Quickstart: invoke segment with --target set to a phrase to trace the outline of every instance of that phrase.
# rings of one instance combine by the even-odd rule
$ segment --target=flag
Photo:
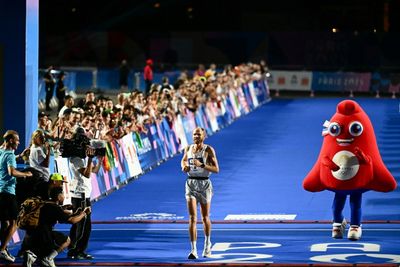
[[[110,169],[114,168],[115,166],[113,151],[113,150],[110,143],[107,143],[106,148],[106,157],[108,158],[109,166],[110,164]]]
[[[136,142],[138,146],[138,148],[143,148],[143,144],[140,136],[137,132],[134,132],[136,140]]]

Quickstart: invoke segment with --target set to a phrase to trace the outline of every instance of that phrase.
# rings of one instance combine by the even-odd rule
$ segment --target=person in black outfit
[[[90,207],[88,207],[83,210],[71,215],[62,208],[62,204],[64,200],[64,195],[62,187],[54,187],[49,191],[50,200],[45,202],[45,204],[41,207],[38,226],[34,229],[27,231],[29,238],[24,257],[24,266],[32,266],[38,256],[41,260],[41,265],[55,267],[54,259],[63,249],[67,248],[70,243],[70,238],[62,233],[54,230],[54,227],[58,222],[63,223],[69,223],[73,224],[77,223],[86,217],[91,211]]]
[[[25,171],[30,171],[33,175],[31,179],[21,179],[17,180],[17,194],[18,206],[20,206],[26,199],[34,197],[40,197],[41,200],[47,201],[51,200],[50,195],[52,188],[57,187],[63,188],[63,183],[68,183],[61,174],[57,173],[53,173],[50,177],[49,181],[43,181],[40,177],[40,172],[34,168],[30,167],[25,169]],[[29,235],[31,231],[25,232],[25,234],[19,251],[17,256],[21,258],[28,249],[31,238]],[[64,210],[69,210],[72,208],[71,204],[62,206]],[[69,212],[72,214],[72,211]]]
[[[127,89],[128,87],[128,78],[130,70],[126,60],[124,59],[121,64],[120,68],[119,69],[119,81],[120,89],[123,90]]]
[[[89,90],[90,91],[86,91],[85,96],[85,98],[84,98],[79,101],[77,106],[84,109],[85,105],[90,102],[91,104],[91,102],[95,102],[96,100],[95,93],[93,91]]]
[[[46,71],[45,75],[44,76],[45,85],[46,97],[46,109],[47,111],[51,111],[50,104],[51,99],[53,96],[54,92],[55,80],[52,73],[50,72],[54,69],[53,68],[51,65]]]
[[[64,99],[66,95],[66,88],[64,84],[65,75],[64,71],[61,71],[58,76],[58,80],[56,84],[56,96],[58,100],[58,111],[60,111],[64,104]]]
[[[163,89],[172,90],[175,88],[169,83],[169,78],[166,76],[165,75],[162,79],[162,83],[161,86],[160,91],[163,91]]]

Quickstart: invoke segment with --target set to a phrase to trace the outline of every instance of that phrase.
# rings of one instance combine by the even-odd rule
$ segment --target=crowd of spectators
[[[84,128],[89,138],[95,138],[107,141],[120,138],[133,131],[146,133],[148,129],[147,125],[166,118],[172,124],[178,114],[185,116],[189,111],[195,112],[200,105],[214,104],[220,106],[220,102],[226,98],[230,90],[238,91],[242,84],[255,79],[259,79],[268,71],[262,61],[261,64],[248,63],[235,66],[228,65],[219,70],[215,64],[211,64],[207,70],[201,63],[195,72],[183,71],[174,84],[170,84],[169,79],[164,77],[161,84],[153,83],[147,94],[136,89],[128,93],[120,93],[115,97],[105,97],[101,95],[95,95],[94,91],[87,91],[84,99],[79,101],[68,95],[64,99],[64,106],[61,107],[57,117],[54,121],[44,112],[39,113],[39,129],[43,130],[48,138],[55,140],[70,138],[74,129],[78,125]]]
[[[233,67],[228,65],[219,71],[214,63],[207,69],[202,65],[194,72],[183,71],[175,83],[171,84],[168,77],[164,77],[161,84],[152,83],[145,93],[137,90],[127,93],[119,93],[115,98],[105,97],[101,95],[96,96],[93,91],[87,91],[84,98],[79,101],[66,93],[66,89],[62,81],[64,74],[59,75],[61,82],[57,82],[57,98],[63,98],[63,104],[59,104],[58,113],[54,120],[45,112],[39,112],[38,128],[32,135],[30,145],[16,157],[14,152],[20,142],[17,132],[9,131],[4,136],[4,142],[0,150],[1,156],[10,158],[2,166],[3,173],[0,182],[0,196],[4,205],[13,206],[12,216],[3,212],[1,217],[3,234],[0,251],[0,258],[12,262],[16,259],[7,251],[7,244],[16,228],[17,206],[27,198],[38,197],[51,201],[43,207],[45,216],[41,216],[37,227],[26,235],[19,254],[24,254],[24,266],[31,266],[38,256],[41,260],[41,265],[55,267],[54,259],[61,250],[69,246],[68,258],[77,259],[92,259],[93,257],[85,252],[90,234],[90,207],[83,212],[78,210],[83,201],[89,207],[91,190],[90,173],[97,172],[101,165],[102,157],[98,159],[95,167],[92,163],[94,149],[88,149],[85,154],[88,158],[86,168],[84,159],[76,156],[70,158],[70,163],[74,172],[74,179],[82,178],[78,185],[85,185],[83,193],[76,188],[72,200],[73,215],[61,208],[64,198],[62,184],[66,180],[59,174],[53,174],[49,164],[52,151],[58,151],[62,140],[76,137],[78,130],[91,139],[97,139],[108,141],[119,139],[130,132],[147,133],[149,125],[166,119],[172,125],[178,115],[184,116],[191,112],[195,112],[202,105],[211,105],[223,109],[221,104],[232,90],[235,95],[244,97],[241,85],[265,76],[267,70],[263,64],[246,63]],[[46,83],[46,111],[50,111],[49,101],[55,82],[50,67],[44,78]],[[57,221],[78,224],[73,227],[70,234],[71,238],[56,232],[53,228]],[[15,171],[16,158],[21,158],[30,166],[23,172]],[[76,230],[81,223],[85,223],[85,231]],[[12,186],[6,187],[7,178],[13,180]],[[14,177],[23,178],[18,182],[19,188]],[[6,224],[9,229],[8,234],[4,234]],[[37,246],[43,244],[50,245],[45,247]],[[52,239],[58,246],[53,246]]]

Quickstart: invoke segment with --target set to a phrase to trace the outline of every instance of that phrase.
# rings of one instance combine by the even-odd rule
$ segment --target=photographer
[[[38,225],[35,229],[31,229],[27,235],[28,237],[25,241],[25,253],[23,266],[32,266],[38,256],[41,260],[41,266],[55,266],[54,258],[70,244],[70,238],[62,233],[54,230],[54,226],[58,223],[66,223],[75,224],[80,222],[90,215],[91,210],[89,206],[83,210],[72,215],[68,214],[63,208],[62,206],[64,199],[64,195],[62,187],[56,187],[58,186],[50,188],[49,195],[50,199],[41,207]]]
[[[46,140],[46,136],[42,130],[35,130],[32,135],[29,147],[25,151],[23,158],[28,158],[30,167],[26,168],[25,171],[30,171],[32,175],[31,179],[17,178],[16,191],[17,203],[19,205],[29,197],[38,196],[44,197],[48,195],[48,186],[47,186],[50,176],[50,167],[49,169],[51,151],[49,142]]]
[[[86,145],[85,157],[77,156],[73,156],[69,158],[70,166],[72,172],[71,193],[71,200],[74,212],[91,206],[90,198],[92,189],[91,177],[91,173],[97,173],[101,165],[102,156],[98,156],[98,165],[93,163],[96,152],[96,149]],[[71,242],[69,246],[68,257],[72,259],[94,259],[91,255],[87,254],[86,251],[88,244],[91,231],[91,217],[89,213],[87,217],[78,223],[73,225],[70,231]],[[78,140],[85,139],[85,129],[78,127],[75,132],[73,139]]]

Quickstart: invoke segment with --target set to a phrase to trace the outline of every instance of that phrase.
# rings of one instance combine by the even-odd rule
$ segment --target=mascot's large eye
[[[352,136],[360,136],[362,134],[363,130],[363,126],[360,122],[356,121],[354,122],[352,122],[349,126],[349,131]]]
[[[328,131],[331,136],[338,136],[340,134],[341,130],[340,125],[338,123],[334,122],[329,125]]]

